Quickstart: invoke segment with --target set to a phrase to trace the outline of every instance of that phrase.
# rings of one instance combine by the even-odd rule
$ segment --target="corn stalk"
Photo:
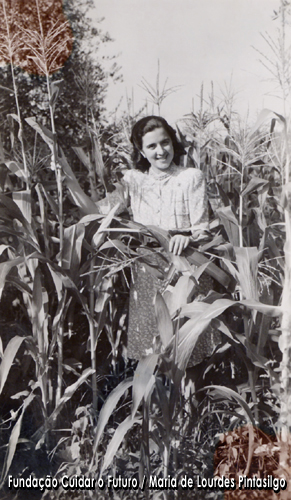
[[[288,445],[290,443],[291,421],[291,312],[290,308],[291,300],[291,204],[290,200],[291,196],[291,186],[289,182],[285,187],[285,205],[284,212],[285,216],[286,238],[284,247],[285,263],[285,273],[282,297],[282,310],[283,312],[281,326],[280,348],[282,352],[282,359],[280,367],[281,377],[281,399],[279,425],[281,433],[282,447],[280,459],[280,464],[285,468],[288,464],[288,456],[289,458]]]
[[[64,230],[63,203],[62,169],[58,160],[57,147],[57,138],[54,115],[54,110],[56,101],[59,91],[59,86],[60,82],[54,82],[50,85],[50,76],[52,72],[59,68],[54,65],[57,57],[66,47],[66,34],[67,22],[59,24],[52,28],[46,33],[44,33],[43,22],[40,9],[40,0],[35,0],[38,24],[39,31],[23,30],[26,45],[30,50],[32,55],[29,57],[34,60],[40,74],[45,76],[46,80],[50,117],[52,137],[52,167],[55,171],[57,187],[58,203],[59,239],[59,264],[61,268],[63,264]],[[63,340],[64,330],[63,321],[60,321],[59,325],[57,342],[58,346],[58,385],[56,395],[56,405],[60,400],[62,393],[63,357]]]
[[[149,95],[149,99],[157,108],[158,115],[160,116],[161,106],[164,100],[170,95],[176,92],[180,88],[179,86],[167,87],[168,78],[164,83],[161,89],[160,74],[160,63],[158,59],[158,66],[155,87],[148,82],[145,78],[142,78],[140,87]]]
[[[24,174],[28,191],[29,189],[29,197],[30,195],[30,178],[26,155],[25,150],[23,136],[23,127],[20,108],[18,96],[18,92],[15,75],[14,56],[19,49],[19,33],[17,32],[13,34],[11,31],[10,21],[8,15],[6,7],[6,0],[2,0],[4,23],[6,30],[6,35],[3,40],[1,40],[0,50],[0,54],[1,58],[5,61],[9,61],[11,71],[13,86],[13,90],[17,114],[16,116],[10,115],[17,120],[19,128],[18,136],[21,146],[21,150],[24,169]],[[15,15],[15,12],[11,12],[11,16]]]
[[[91,318],[89,318],[89,325],[90,343],[91,363],[91,367],[94,371],[92,377],[92,402],[93,410],[97,412],[97,392],[96,369],[96,342],[95,340],[96,334],[94,322],[95,298],[94,287],[94,266],[95,260],[93,256],[90,265],[90,288],[89,292],[90,296],[89,301],[90,312]]]
[[[283,200],[286,238],[284,246],[285,267],[284,278],[284,282],[282,296],[282,310],[281,335],[279,345],[282,352],[282,359],[280,367],[281,377],[281,399],[279,425],[281,432],[281,443],[280,464],[283,468],[287,467],[290,454],[288,447],[290,444],[291,420],[291,312],[290,308],[291,300],[291,183],[289,182],[290,164],[290,153],[288,139],[289,134],[288,127],[288,122],[284,120],[284,140],[286,149],[285,168],[285,184],[283,187]]]

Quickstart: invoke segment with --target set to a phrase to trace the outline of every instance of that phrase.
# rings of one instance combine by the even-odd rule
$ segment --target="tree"
[[[13,63],[0,68],[1,87],[0,106],[0,122],[5,150],[17,149],[18,140],[10,140],[17,131],[17,124],[12,120],[7,120],[7,116],[15,112],[16,103],[12,80],[14,77],[22,120],[34,115],[41,124],[49,127],[50,118],[45,70],[37,60],[36,52],[41,51],[39,16],[41,20],[42,32],[46,41],[50,41],[51,48],[47,50],[48,62],[47,68],[51,76],[51,82],[62,80],[57,104],[54,112],[56,129],[58,140],[70,162],[78,168],[80,164],[75,154],[72,150],[72,146],[87,144],[90,129],[95,123],[100,130],[105,122],[104,98],[106,93],[108,77],[96,55],[101,44],[111,42],[110,36],[94,26],[87,14],[89,8],[93,7],[93,0],[86,0],[60,1],[34,0],[33,2],[2,0],[0,8],[7,21],[0,27],[0,58],[4,63]],[[23,123],[25,148],[28,153],[31,171],[37,171],[41,165],[33,155],[35,136],[31,128]],[[115,64],[111,77],[117,77],[118,69]],[[57,55],[53,48],[57,45],[60,46]]]

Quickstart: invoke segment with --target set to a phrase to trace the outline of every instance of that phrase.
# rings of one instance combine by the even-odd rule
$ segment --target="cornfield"
[[[264,108],[253,125],[238,118],[225,103],[216,107],[214,95],[207,99],[202,85],[199,109],[193,109],[177,123],[177,134],[185,149],[184,166],[201,169],[207,178],[210,218],[209,235],[188,247],[179,258],[170,252],[168,232],[136,223],[116,206],[105,216],[100,214],[96,203],[117,189],[124,170],[130,167],[130,129],[145,110],[133,115],[129,106],[127,114],[105,126],[94,112],[93,72],[89,65],[83,75],[74,73],[86,112],[79,120],[80,140],[66,140],[58,130],[58,121],[64,105],[64,80],[61,70],[74,50],[72,28],[62,13],[62,2],[55,2],[54,22],[48,22],[48,9],[53,9],[53,3],[36,0],[22,12],[22,2],[1,1],[0,57],[13,88],[0,87],[10,95],[9,113],[3,118],[0,148],[0,305],[1,315],[0,358],[0,416],[1,498],[51,499],[128,498],[164,499],[211,498],[290,498],[291,400],[290,385],[291,305],[290,108],[290,48],[284,45],[290,5],[282,0],[280,8],[281,30],[276,41],[267,39],[276,60],[265,59],[270,70],[280,83],[285,106],[285,115]],[[156,338],[154,352],[134,364],[127,359],[126,336],[131,269],[135,262],[142,262],[155,277],[160,273],[150,256],[160,254],[167,263],[164,291],[156,295],[155,308],[159,334]],[[198,339],[208,331],[220,332],[221,341],[212,355],[196,369],[194,385],[187,366]],[[21,103],[21,86],[28,74],[34,74],[34,98],[41,94],[41,103],[29,117]],[[175,89],[155,89],[145,80],[142,85],[159,112],[164,99]],[[240,487],[245,478],[255,478],[254,489]],[[211,281],[211,290],[202,290],[203,277]],[[155,247],[147,246],[148,238],[155,239]]]

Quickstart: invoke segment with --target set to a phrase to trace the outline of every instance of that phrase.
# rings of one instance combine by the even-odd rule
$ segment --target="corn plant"
[[[282,198],[281,211],[283,216],[285,233],[284,256],[284,276],[281,303],[282,312],[281,329],[281,336],[279,340],[279,346],[282,353],[282,359],[280,367],[281,386],[280,401],[279,431],[281,438],[281,447],[280,464],[285,471],[290,453],[288,446],[290,431],[290,348],[289,350],[291,325],[289,304],[290,304],[291,275],[290,266],[290,180],[290,103],[291,87],[290,72],[291,68],[290,61],[290,40],[288,36],[288,24],[290,20],[290,3],[281,0],[279,8],[275,13],[275,18],[279,20],[280,24],[276,37],[272,37],[267,34],[263,36],[271,55],[258,51],[260,55],[260,61],[270,74],[279,90],[278,93],[282,100],[284,112],[283,116],[270,110],[264,110],[258,120],[261,124],[271,120],[270,133],[270,146],[268,150],[270,159],[277,167],[281,176],[281,186]],[[279,124],[281,130],[276,132]]]
[[[205,98],[204,84],[201,85],[199,100],[199,108],[196,112],[194,108],[194,102],[192,111],[181,120],[184,133],[178,128],[178,133],[187,153],[184,162],[185,166],[195,166],[203,171],[208,182],[214,174],[212,170],[215,168],[212,158],[214,157],[215,143],[214,138],[218,135],[221,123],[221,109],[219,105],[215,108],[214,88],[212,83],[211,95],[209,97],[209,103]]]
[[[72,298],[70,291],[74,290],[90,322],[91,318],[89,310],[75,283],[76,277],[81,261],[81,249],[85,231],[84,224],[74,225],[64,229],[63,224],[62,177],[54,120],[54,113],[60,82],[50,82],[50,74],[60,68],[60,59],[68,56],[68,47],[71,41],[67,23],[61,20],[53,27],[43,26],[43,4],[37,0],[32,20],[38,26],[37,30],[28,30],[21,22],[20,12],[11,8],[3,2],[3,10],[6,32],[2,38],[1,53],[5,60],[9,61],[11,67],[18,122],[20,130],[19,138],[21,143],[23,166],[13,170],[26,184],[28,197],[19,196],[22,192],[15,193],[15,202],[8,195],[1,195],[1,238],[11,242],[1,249],[4,260],[1,264],[1,294],[5,283],[10,282],[21,291],[31,329],[32,335],[25,338],[14,337],[7,346],[4,352],[1,366],[2,372],[2,390],[21,342],[35,363],[35,379],[31,384],[31,392],[24,401],[19,418],[11,434],[1,478],[3,484],[15,452],[24,411],[33,399],[38,400],[44,424],[33,436],[33,441],[39,446],[48,441],[49,430],[56,425],[57,418],[64,405],[68,401],[83,382],[97,370],[92,358],[93,368],[77,374],[77,381],[67,387],[62,394],[63,374],[63,345],[64,323]],[[17,49],[29,53],[37,72],[46,76],[51,123],[51,131],[41,126],[33,118],[27,119],[28,124],[41,134],[51,151],[51,165],[56,174],[57,194],[57,203],[42,184],[38,183],[33,187],[37,197],[37,202],[33,204],[31,194],[32,187],[27,166],[22,130],[22,126],[13,64],[18,63],[18,59],[15,54],[15,38],[22,40]],[[56,345],[58,345],[58,376],[57,389],[54,396],[54,380],[52,362]],[[58,237],[51,234],[48,215],[49,211],[57,218],[59,225]],[[12,168],[12,162],[8,162],[3,156],[8,168]],[[50,302],[48,296],[54,296],[54,300]],[[93,398],[96,402],[96,388]],[[96,377],[91,378],[96,385]],[[14,274],[10,279],[9,273]]]
[[[219,280],[232,287],[232,280],[227,281],[228,275],[219,270],[211,261],[199,262],[198,267],[191,267],[191,252],[193,261],[197,264],[201,255],[199,251],[189,249],[187,259],[171,255],[168,251],[168,239],[166,233],[156,228],[149,229],[162,246],[172,266],[170,273],[175,269],[179,272],[180,276],[175,286],[170,286],[164,290],[163,295],[157,293],[156,302],[156,313],[159,335],[156,340],[154,353],[143,358],[139,362],[132,379],[122,381],[109,396],[100,413],[96,432],[91,469],[96,471],[99,461],[96,454],[106,425],[121,398],[132,387],[132,413],[117,428],[104,456],[101,473],[108,468],[126,434],[135,425],[141,425],[142,438],[141,465],[140,474],[151,471],[149,440],[154,440],[158,446],[161,460],[161,470],[165,478],[169,472],[169,461],[172,454],[181,412],[181,382],[186,370],[191,354],[199,338],[212,322],[223,333],[228,341],[246,346],[244,341],[233,335],[220,317],[230,307],[245,308],[272,316],[280,316],[280,308],[263,304],[255,297],[239,300],[227,299],[217,295],[201,301],[192,300],[195,284],[203,271],[209,270]],[[212,391],[225,394],[240,405],[247,416],[247,421],[254,423],[255,419],[246,402],[240,394],[225,387],[213,387]],[[246,359],[252,355],[252,359],[264,369],[264,361],[249,344]]]
[[[266,161],[266,151],[268,147],[269,135],[264,131],[259,131],[259,125],[253,128],[242,125],[231,117],[227,119],[221,119],[221,110],[218,106],[218,115],[212,119],[223,120],[224,128],[216,127],[216,136],[208,132],[211,141],[204,140],[203,149],[208,148],[197,164],[203,170],[207,169],[209,180],[215,188],[215,193],[210,192],[210,202],[216,217],[216,224],[220,223],[224,236],[228,241],[227,247],[220,246],[220,257],[222,265],[227,268],[236,281],[235,295],[250,300],[262,300],[272,305],[274,289],[280,287],[279,281],[282,271],[280,264],[281,252],[275,241],[275,228],[269,227],[266,218],[270,218],[266,211],[266,202],[270,203],[271,197],[269,193],[270,189],[277,189],[280,183],[279,175],[273,176],[273,166]],[[243,314],[244,331],[246,338],[247,355],[245,359],[253,401],[257,407],[257,400],[255,387],[258,369],[253,364],[253,350],[263,357],[267,337],[264,333],[271,323],[264,316],[246,311]],[[198,135],[200,128],[198,122],[186,120],[187,134]],[[272,252],[264,250],[267,237],[272,239],[276,253],[275,259]],[[203,117],[203,101],[200,105],[200,116]],[[214,203],[213,195],[220,198],[219,203]],[[205,132],[208,124],[205,120]],[[260,177],[264,169],[264,178]],[[210,169],[206,165],[213,165]]]
[[[12,77],[14,96],[17,114],[11,114],[11,119],[15,119],[19,127],[18,137],[21,144],[21,149],[24,172],[24,178],[27,184],[27,188],[30,189],[30,181],[24,143],[23,136],[23,125],[18,96],[18,91],[16,82],[14,65],[19,56],[19,33],[17,29],[17,9],[13,6],[9,8],[6,1],[2,0],[1,5],[4,21],[4,29],[1,34],[0,47],[0,53],[2,61],[6,63],[9,63]]]
[[[282,209],[284,216],[285,241],[284,246],[284,268],[283,287],[281,299],[281,310],[282,314],[281,327],[281,336],[279,340],[279,346],[282,353],[282,359],[280,367],[281,381],[281,394],[280,399],[281,409],[278,424],[282,441],[281,448],[280,464],[284,468],[287,462],[289,454],[288,447],[290,426],[288,405],[289,397],[289,382],[290,376],[289,372],[290,358],[289,348],[290,332],[291,327],[289,306],[290,302],[290,201],[289,173],[290,169],[289,136],[288,121],[282,116],[268,110],[264,110],[259,118],[259,122],[262,123],[270,117],[277,122],[281,123],[283,130],[281,133],[282,146],[285,154],[281,156],[282,162],[277,165],[282,173],[284,181],[281,187],[283,204]],[[274,121],[271,125],[271,135],[274,130]],[[272,160],[274,161],[273,153],[271,149]],[[274,149],[277,151],[277,144]]]
[[[160,62],[158,59],[158,66],[155,87],[148,82],[145,78],[143,78],[140,86],[149,96],[150,102],[152,102],[154,106],[156,106],[158,114],[160,116],[161,106],[164,100],[170,95],[178,90],[179,86],[167,87],[167,78],[165,81],[161,89],[160,74]]]

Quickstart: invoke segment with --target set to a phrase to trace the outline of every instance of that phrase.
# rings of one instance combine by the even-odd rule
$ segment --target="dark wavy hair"
[[[174,163],[179,164],[180,158],[182,155],[186,154],[182,144],[177,139],[175,130],[170,126],[164,118],[157,116],[152,115],[143,118],[136,122],[132,129],[131,140],[133,147],[132,159],[134,164],[134,168],[135,168],[143,172],[149,171],[150,164],[146,158],[141,154],[142,146],[142,140],[145,134],[154,130],[157,128],[162,128],[166,131],[170,138],[172,142],[174,153],[174,157],[173,159]]]

